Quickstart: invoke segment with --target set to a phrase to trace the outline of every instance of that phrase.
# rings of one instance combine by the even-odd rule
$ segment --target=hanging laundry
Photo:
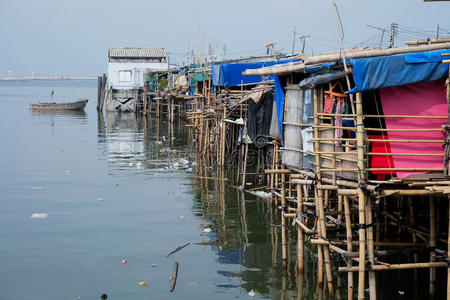
[[[340,116],[336,116],[335,119],[335,127],[336,125],[335,132],[335,138],[341,138],[343,132],[341,128],[337,128],[340,127],[342,127],[342,117]],[[344,105],[345,102],[341,100],[338,100],[336,104],[336,114],[341,114],[343,109]],[[340,146],[341,142],[337,140],[336,140],[335,144],[337,145],[335,146]]]
[[[335,99],[330,97],[331,96],[325,95],[324,96],[325,101],[324,105],[324,109],[323,112],[328,114],[332,112],[334,107],[335,101]]]

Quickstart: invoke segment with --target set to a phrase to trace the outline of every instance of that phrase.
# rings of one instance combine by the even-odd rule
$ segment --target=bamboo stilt
[[[324,199],[322,190],[318,189],[317,192],[316,210],[318,211],[319,219],[319,226],[321,235],[325,240],[327,236],[324,208]],[[334,296],[334,290],[332,277],[331,264],[330,254],[328,246],[323,246],[323,251],[325,267],[328,288],[330,296]]]
[[[450,253],[450,203],[448,200],[450,200],[450,195],[447,200],[448,210],[448,216],[447,214],[448,224],[448,230],[447,247],[447,253]],[[447,268],[447,300],[450,300],[450,265],[448,265]]]
[[[351,252],[353,251],[352,236],[351,221],[350,208],[349,199],[348,195],[347,195],[346,195],[340,197],[343,197],[345,216],[346,229],[347,247],[347,251]],[[352,300],[353,298],[353,289],[354,285],[353,280],[353,273],[349,271],[348,276],[348,300]],[[349,259],[348,258],[347,263],[347,267],[351,269],[353,260]]]
[[[298,271],[299,273],[303,273],[304,269],[304,241],[303,230],[301,227],[297,226],[297,235],[298,240],[297,249],[298,258],[297,256],[298,266]],[[301,184],[296,186],[297,191],[297,195],[298,207],[297,215],[300,216],[300,222],[303,222],[303,201],[302,188]]]
[[[436,217],[435,198],[431,196],[429,199],[430,217],[429,216],[430,222],[430,246],[433,250],[436,246]],[[434,297],[436,293],[436,269],[431,267],[430,269],[429,288],[429,292],[430,296]],[[435,262],[435,252],[433,251],[431,252],[430,253],[430,261],[431,263]]]
[[[364,293],[365,289],[365,271],[366,267],[365,262],[365,251],[366,247],[365,232],[365,195],[364,191],[360,188],[357,189],[358,195],[359,225],[359,267],[358,290],[358,299],[364,299],[365,297]],[[362,97],[361,93],[357,93],[356,98],[356,124],[360,126],[360,130],[356,132],[357,142],[357,147],[358,164],[359,174],[358,172],[359,183],[364,183],[365,178],[363,173],[365,168],[364,163],[364,136],[363,132],[364,128],[363,121]]]
[[[369,262],[373,266],[375,263],[374,249],[373,230],[372,203],[372,199],[369,197],[367,197],[366,214],[366,224],[370,224],[366,231],[367,237],[367,254]],[[370,300],[376,300],[376,282],[375,273],[369,269],[369,284]]]
[[[282,208],[281,221],[281,225],[282,247],[282,263],[284,268],[288,267],[287,266],[287,250],[286,229],[286,220],[284,214],[284,213],[286,209],[286,186],[285,188],[286,180],[286,174],[282,173],[281,176],[281,204]]]

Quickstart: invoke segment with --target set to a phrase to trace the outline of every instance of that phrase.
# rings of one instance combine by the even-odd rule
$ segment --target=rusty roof
[[[108,57],[111,58],[139,58],[143,59],[148,58],[166,58],[166,52],[164,48],[110,48],[108,52]]]

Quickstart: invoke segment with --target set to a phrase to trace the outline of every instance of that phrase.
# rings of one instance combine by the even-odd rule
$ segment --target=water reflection
[[[133,114],[125,114],[108,113],[105,118],[99,113],[97,123],[97,132],[98,145],[102,150],[111,174],[115,175],[125,172],[129,174],[142,174],[155,176],[167,172],[188,172],[192,178],[193,213],[202,220],[200,242],[193,243],[207,248],[216,254],[217,276],[214,280],[216,293],[227,293],[231,288],[245,294],[254,292],[256,296],[277,299],[319,299],[326,298],[326,292],[317,286],[315,253],[314,249],[305,248],[305,275],[299,275],[296,271],[295,243],[296,237],[295,229],[288,231],[289,236],[288,267],[286,271],[281,266],[281,252],[280,213],[268,202],[242,192],[235,188],[227,178],[236,178],[233,169],[219,170],[214,166],[202,163],[196,164],[187,144],[189,133],[182,121],[172,124],[146,116],[137,116]]]
[[[240,287],[243,293],[255,293],[255,296],[266,297],[273,299],[327,299],[327,291],[317,286],[316,248],[305,247],[305,271],[304,275],[296,273],[296,232],[294,227],[288,228],[288,268],[284,271],[281,265],[281,243],[280,220],[280,212],[268,202],[245,193],[233,187],[233,183],[225,178],[236,178],[231,169],[226,170],[227,175],[211,166],[199,164],[195,170],[197,175],[193,183],[193,191],[197,200],[195,210],[200,217],[215,230],[209,242],[214,244],[210,247],[217,255],[216,262],[222,265],[217,271],[218,279],[215,287],[220,290]],[[336,300],[347,292],[339,277]]]
[[[105,154],[110,172],[110,175],[117,175],[116,171],[128,171],[135,174],[139,174],[156,175],[162,172],[168,172],[180,170],[190,172],[193,161],[186,143],[187,129],[179,123],[174,125],[159,121],[146,115],[137,115],[130,113],[106,113],[106,123],[103,114],[98,114],[97,131],[98,143],[101,151]]]

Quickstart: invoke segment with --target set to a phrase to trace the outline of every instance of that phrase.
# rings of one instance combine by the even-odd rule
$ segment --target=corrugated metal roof
[[[164,48],[110,48],[108,54],[109,58],[164,58],[166,57],[166,53]]]

